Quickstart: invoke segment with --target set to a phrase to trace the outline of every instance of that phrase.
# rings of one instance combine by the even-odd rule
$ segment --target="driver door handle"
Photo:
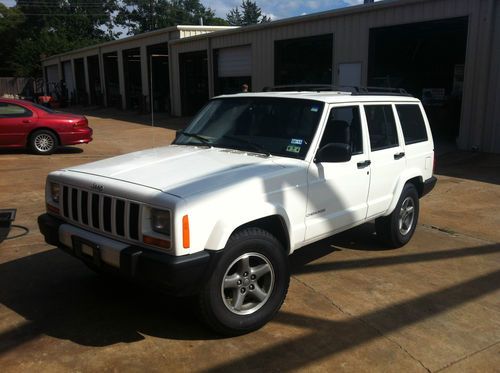
[[[394,159],[397,160],[398,160],[404,157],[405,155],[405,153],[403,152],[399,152],[401,153],[394,154]]]
[[[32,121],[28,119],[24,119],[26,120],[22,120],[22,123],[28,124],[33,122]]]
[[[364,168],[369,166],[371,165],[371,161],[370,160],[366,160],[362,162],[358,162],[357,165],[358,169]]]

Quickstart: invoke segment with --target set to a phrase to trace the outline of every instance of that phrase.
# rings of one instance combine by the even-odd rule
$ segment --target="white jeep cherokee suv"
[[[288,255],[311,243],[375,219],[377,235],[389,246],[398,247],[407,243],[414,233],[419,213],[419,199],[434,187],[436,180],[433,176],[434,149],[430,128],[420,101],[407,95],[377,94],[356,94],[345,92],[271,92],[238,94],[213,98],[170,146],[141,151],[54,172],[48,175],[46,186],[47,213],[39,217],[39,227],[47,242],[68,252],[98,271],[113,271],[131,278],[153,283],[176,295],[197,295],[203,318],[217,331],[226,334],[242,334],[259,328],[274,316],[284,301],[289,283]]]

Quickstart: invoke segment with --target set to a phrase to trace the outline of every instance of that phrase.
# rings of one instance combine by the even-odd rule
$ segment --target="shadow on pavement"
[[[500,154],[458,151],[458,150],[443,154],[437,157],[436,166],[436,174],[441,175],[472,180],[499,185],[500,183]]]
[[[0,264],[0,303],[27,319],[26,323],[17,328],[0,333],[0,354],[42,334],[74,342],[85,346],[106,346],[122,342],[127,343],[145,339],[140,333],[170,339],[218,339],[216,335],[210,333],[202,324],[197,322],[190,299],[176,299],[137,285],[98,276],[85,267],[82,263],[57,249],[47,251],[5,263]]]
[[[0,333],[0,354],[14,348],[43,334],[87,346],[106,346],[118,343],[129,343],[144,339],[143,334],[169,339],[192,340],[213,340],[221,338],[208,330],[197,318],[192,300],[172,298],[141,286],[119,281],[105,280],[84,267],[79,261],[56,249],[47,251],[5,263],[0,264],[0,302],[27,320],[24,324]],[[500,270],[405,302],[387,307],[362,316],[362,320],[372,320],[384,326],[384,333],[368,327],[357,318],[336,322],[283,312],[279,313],[275,321],[281,323],[302,326],[311,329],[311,335],[292,340],[288,339],[273,348],[252,354],[248,357],[221,367],[225,370],[239,367],[257,367],[261,359],[273,359],[280,362],[280,369],[287,370],[365,342],[379,336],[433,316],[492,292],[500,288]],[[485,255],[500,252],[500,244],[436,252],[422,253],[304,265],[315,259],[340,249],[332,247],[336,241],[332,238],[330,246],[325,239],[322,245],[306,248],[302,257],[291,257],[295,273],[325,272],[412,263]],[[290,358],[289,350],[302,352]]]

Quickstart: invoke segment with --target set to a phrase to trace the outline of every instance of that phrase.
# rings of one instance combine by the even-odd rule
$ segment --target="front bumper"
[[[174,256],[133,245],[127,246],[119,251],[119,268],[110,265],[102,260],[99,245],[83,238],[73,236],[72,248],[61,242],[59,236],[60,226],[66,223],[48,214],[38,216],[38,222],[40,230],[48,244],[56,246],[83,261],[91,267],[99,271],[120,275],[136,281],[152,284],[171,294],[181,296],[196,294],[206,280],[219,255],[215,252],[206,250],[191,255],[179,256]],[[92,251],[89,256],[88,250],[82,250],[82,246],[91,247]]]

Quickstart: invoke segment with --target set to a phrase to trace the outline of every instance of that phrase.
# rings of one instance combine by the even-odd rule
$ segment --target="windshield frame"
[[[213,98],[195,115],[183,131],[179,131],[172,145],[209,147],[238,150],[244,152],[268,156],[274,156],[301,160],[305,160],[309,158],[316,145],[317,132],[322,128],[322,124],[325,119],[325,113],[328,112],[328,103],[322,100],[308,97],[307,98],[259,95],[250,95],[246,96],[238,95],[233,96],[221,96]],[[251,105],[253,99],[256,104],[268,104],[268,100],[272,106],[272,101],[294,101],[301,102],[300,110],[306,109],[308,104],[317,106],[317,113],[314,118],[310,119],[308,124],[310,133],[307,134],[307,139],[304,139],[304,150],[300,155],[292,153],[287,153],[289,149],[279,151],[275,149],[269,149],[258,143],[247,139],[251,136],[241,136],[240,140],[230,144],[227,143],[223,144],[218,142],[223,138],[230,139],[230,131],[219,137],[214,142],[197,140],[193,138],[189,138],[189,134],[195,134],[199,136],[204,136],[202,130],[199,131],[193,128],[207,115],[214,115],[206,111],[212,109],[216,111],[217,107],[211,107],[218,101],[239,100],[243,101],[247,99]],[[254,139],[262,139],[268,141],[275,139],[286,143],[288,138],[284,137],[253,136]],[[207,123],[203,124],[203,129],[206,129],[206,124],[211,122],[207,120]],[[310,111],[316,113],[312,106]],[[188,135],[183,135],[184,131]],[[211,138],[207,136],[207,141]],[[242,145],[247,142],[247,146]],[[296,122],[300,124],[300,120]],[[233,130],[232,126],[229,130]],[[198,145],[195,141],[199,141]]]

